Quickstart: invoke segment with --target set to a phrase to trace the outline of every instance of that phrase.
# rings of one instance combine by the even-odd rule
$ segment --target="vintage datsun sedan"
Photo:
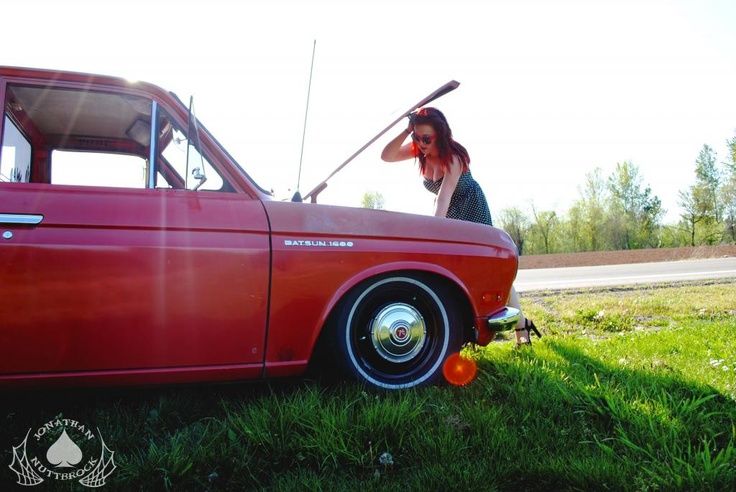
[[[519,313],[505,304],[519,264],[515,246],[507,234],[492,227],[448,219],[365,209],[279,201],[255,183],[175,95],[149,84],[96,75],[0,66],[0,97],[5,112],[0,125],[0,387],[21,386],[151,384],[255,379],[300,375],[315,356],[335,363],[348,376],[382,389],[401,389],[439,381],[443,362],[465,342],[489,343],[495,331],[511,328]]]

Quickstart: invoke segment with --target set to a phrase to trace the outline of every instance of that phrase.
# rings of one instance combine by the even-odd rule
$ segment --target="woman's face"
[[[433,127],[428,124],[420,124],[415,126],[412,136],[414,142],[425,156],[436,154],[436,133]]]

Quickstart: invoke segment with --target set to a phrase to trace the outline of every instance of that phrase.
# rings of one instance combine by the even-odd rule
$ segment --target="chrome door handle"
[[[43,215],[33,214],[0,214],[0,224],[30,225],[36,225],[40,223],[43,219]]]

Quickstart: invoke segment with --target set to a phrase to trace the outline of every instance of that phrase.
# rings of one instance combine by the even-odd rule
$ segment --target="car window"
[[[29,182],[30,178],[31,152],[31,145],[12,121],[6,115],[4,118],[4,132],[2,144],[2,158],[0,162],[0,181],[5,182]]]
[[[41,86],[7,84],[4,108],[6,128],[3,134],[3,171],[12,169],[14,181],[60,184],[141,188],[145,186],[145,171],[150,152],[150,126],[152,103],[148,98],[133,95]]]
[[[233,187],[226,183],[208,158],[201,153],[196,121],[193,117],[189,128],[184,128],[161,107],[153,105],[150,99],[136,95],[92,91],[79,89],[8,84],[4,106],[4,126],[0,182],[33,182],[54,184],[143,189],[148,187],[196,190],[232,191]],[[151,124],[154,107],[158,116],[156,131],[157,139],[155,163],[151,164]]]
[[[146,184],[146,160],[138,156],[119,154],[54,150],[51,157],[51,184],[58,184],[92,186],[122,187],[144,189]]]
[[[177,187],[167,179],[165,174],[174,174],[179,185],[190,190],[224,190],[224,183],[222,178],[209,161],[199,150],[200,146],[198,140],[194,138],[187,138],[187,133],[179,127],[173,119],[165,111],[161,110],[158,124],[159,136],[158,148],[162,159],[161,166],[173,172],[160,174],[157,183],[157,187]],[[165,178],[164,184],[160,180],[160,176]],[[190,133],[194,134],[194,129],[190,129]]]

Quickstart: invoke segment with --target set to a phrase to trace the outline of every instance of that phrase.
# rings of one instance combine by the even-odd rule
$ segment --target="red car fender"
[[[282,377],[302,374],[314,353],[317,341],[322,333],[329,317],[338,304],[349,291],[365,280],[391,272],[419,271],[438,275],[455,284],[467,298],[473,310],[473,319],[477,316],[475,303],[471,300],[467,289],[455,274],[439,265],[427,262],[405,261],[399,261],[380,264],[360,271],[347,279],[334,291],[315,322],[315,326],[306,328],[311,334],[307,345],[302,352],[307,359],[285,360],[279,360],[267,359],[265,363],[265,377]]]
[[[361,271],[345,281],[345,283],[336,291],[330,299],[320,317],[318,326],[324,327],[328,317],[344,296],[352,289],[360,283],[367,279],[391,272],[419,271],[433,273],[453,282],[463,293],[468,300],[473,309],[473,317],[477,317],[477,309],[466,288],[459,278],[450,271],[436,264],[421,262],[405,261],[407,262],[396,262],[383,264]],[[315,329],[311,342],[312,353],[316,342],[321,332],[321,329]]]

